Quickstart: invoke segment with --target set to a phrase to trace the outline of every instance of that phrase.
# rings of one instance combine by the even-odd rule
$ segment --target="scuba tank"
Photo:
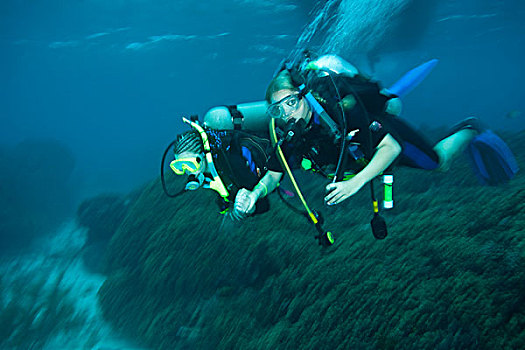
[[[339,56],[334,54],[325,54],[314,60],[305,60],[303,69],[317,71],[319,71],[319,75],[322,76],[328,75],[328,71],[335,74],[339,74],[351,77],[354,77],[360,73],[357,68]]]
[[[355,66],[339,56],[334,54],[327,54],[319,56],[314,52],[306,49],[299,53],[295,53],[283,61],[274,75],[275,76],[285,69],[290,71],[294,83],[298,85],[307,83],[309,77],[315,76],[320,77],[326,76],[330,74],[335,75],[342,75],[351,78],[353,78],[361,74]]]
[[[262,131],[267,132],[270,118],[268,116],[266,112],[268,104],[264,101],[257,101],[255,102],[245,103],[237,105],[221,106],[214,107],[207,111],[204,117],[204,126],[212,129],[221,130],[241,130]]]

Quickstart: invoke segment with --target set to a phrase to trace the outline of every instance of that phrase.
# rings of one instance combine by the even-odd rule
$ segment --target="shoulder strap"
[[[241,130],[242,128],[242,124],[244,120],[244,115],[237,109],[237,105],[227,105],[226,107],[229,111],[232,117],[232,122],[234,126],[234,130]]]

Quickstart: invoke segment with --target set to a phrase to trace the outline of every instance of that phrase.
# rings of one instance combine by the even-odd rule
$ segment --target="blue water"
[[[35,138],[56,140],[72,153],[76,163],[68,181],[73,202],[103,192],[126,192],[158,176],[161,155],[166,145],[183,129],[180,116],[205,113],[212,106],[262,100],[267,84],[280,61],[291,52],[307,45],[321,51],[338,53],[389,86],[410,69],[434,57],[441,61],[429,77],[405,99],[403,117],[417,126],[450,125],[470,115],[476,115],[496,129],[523,129],[525,125],[525,103],[521,86],[525,76],[523,61],[525,50],[525,3],[517,0],[414,0],[341,0],[337,1],[271,0],[155,1],[133,0],[105,1],[5,0],[0,3],[0,78],[0,148],[10,150],[22,141]],[[38,160],[33,160],[20,171],[31,172]]]
[[[0,95],[1,115],[0,127],[2,142],[12,145],[28,137],[56,138],[69,146],[78,160],[73,182],[79,184],[81,196],[100,191],[125,191],[156,176],[160,155],[164,146],[181,130],[180,116],[195,113],[203,114],[211,106],[262,99],[265,87],[277,65],[294,47],[303,30],[325,4],[331,5],[330,18],[323,19],[311,44],[341,54],[390,84],[405,71],[430,58],[440,58],[440,65],[421,87],[405,100],[405,116],[416,124],[448,124],[473,113],[507,127],[524,126],[523,117],[510,121],[503,117],[510,110],[524,110],[519,83],[525,75],[521,61],[525,49],[523,16],[525,6],[517,1],[429,1],[411,10],[411,1],[387,0],[371,5],[366,1],[330,1],[318,3],[311,1],[208,1],[198,4],[187,1],[86,1],[78,2],[5,0],[1,4],[0,73],[5,83]]]
[[[195,113],[201,114],[213,105],[260,99],[275,67],[295,39],[308,15],[292,7],[274,13],[271,8],[239,2],[209,2],[205,5],[195,5],[191,2],[160,1],[155,3],[136,1],[108,4],[102,1],[76,2],[66,5],[61,2],[37,1],[35,6],[18,0],[2,3],[2,22],[6,21],[1,38],[2,56],[1,75],[7,78],[7,88],[1,92],[2,118],[0,127],[3,141],[12,144],[29,137],[49,137],[61,140],[71,147],[78,160],[77,180],[91,192],[102,190],[127,190],[157,175],[162,149],[181,129],[180,116]],[[264,21],[268,23],[270,29],[262,31],[258,25]],[[292,16],[291,27],[283,19]]]

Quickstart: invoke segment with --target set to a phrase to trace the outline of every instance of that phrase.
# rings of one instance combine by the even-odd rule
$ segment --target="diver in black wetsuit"
[[[195,122],[186,121],[195,129],[178,136],[174,144],[174,159],[170,164],[171,169],[178,175],[188,174],[188,178],[185,190],[195,190],[199,188],[208,188],[217,192],[219,209],[221,214],[230,214],[233,219],[240,220],[249,215],[266,212],[269,208],[266,189],[258,183],[265,174],[269,151],[271,147],[269,139],[237,130],[221,130],[205,129]],[[257,193],[258,205],[253,205],[250,211],[238,211],[237,207],[244,207],[248,193]]]
[[[292,168],[296,168],[306,160],[314,169],[331,177],[335,177],[335,181],[326,186],[327,193],[325,200],[328,205],[338,204],[353,195],[374,178],[396,164],[430,170],[447,170],[452,159],[463,150],[479,132],[474,125],[465,124],[448,137],[433,146],[421,135],[400,119],[387,112],[394,97],[383,93],[377,83],[360,75],[352,77],[337,75],[320,77],[308,82],[307,86],[301,86],[304,82],[294,80],[290,71],[282,70],[272,81],[267,89],[266,98],[269,105],[268,112],[285,131],[281,140],[283,153]],[[267,173],[260,181],[269,193],[275,188],[280,180],[284,171],[276,155],[270,159]],[[238,210],[250,211],[257,200],[256,194],[251,194],[244,208]],[[343,153],[342,148],[343,129],[345,140]],[[354,175],[348,178],[344,172],[350,172]],[[294,137],[288,137],[290,129]]]

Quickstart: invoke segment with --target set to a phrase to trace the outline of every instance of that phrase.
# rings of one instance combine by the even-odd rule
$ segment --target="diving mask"
[[[203,164],[203,160],[201,156],[195,156],[193,157],[186,157],[173,160],[170,164],[171,169],[178,175],[183,175],[186,171],[191,174],[192,173],[198,173],[201,169]]]
[[[276,119],[281,118],[285,118],[289,116],[299,108],[299,103],[302,97],[301,94],[294,93],[285,97],[278,101],[269,105],[267,109],[267,114],[271,117]]]

